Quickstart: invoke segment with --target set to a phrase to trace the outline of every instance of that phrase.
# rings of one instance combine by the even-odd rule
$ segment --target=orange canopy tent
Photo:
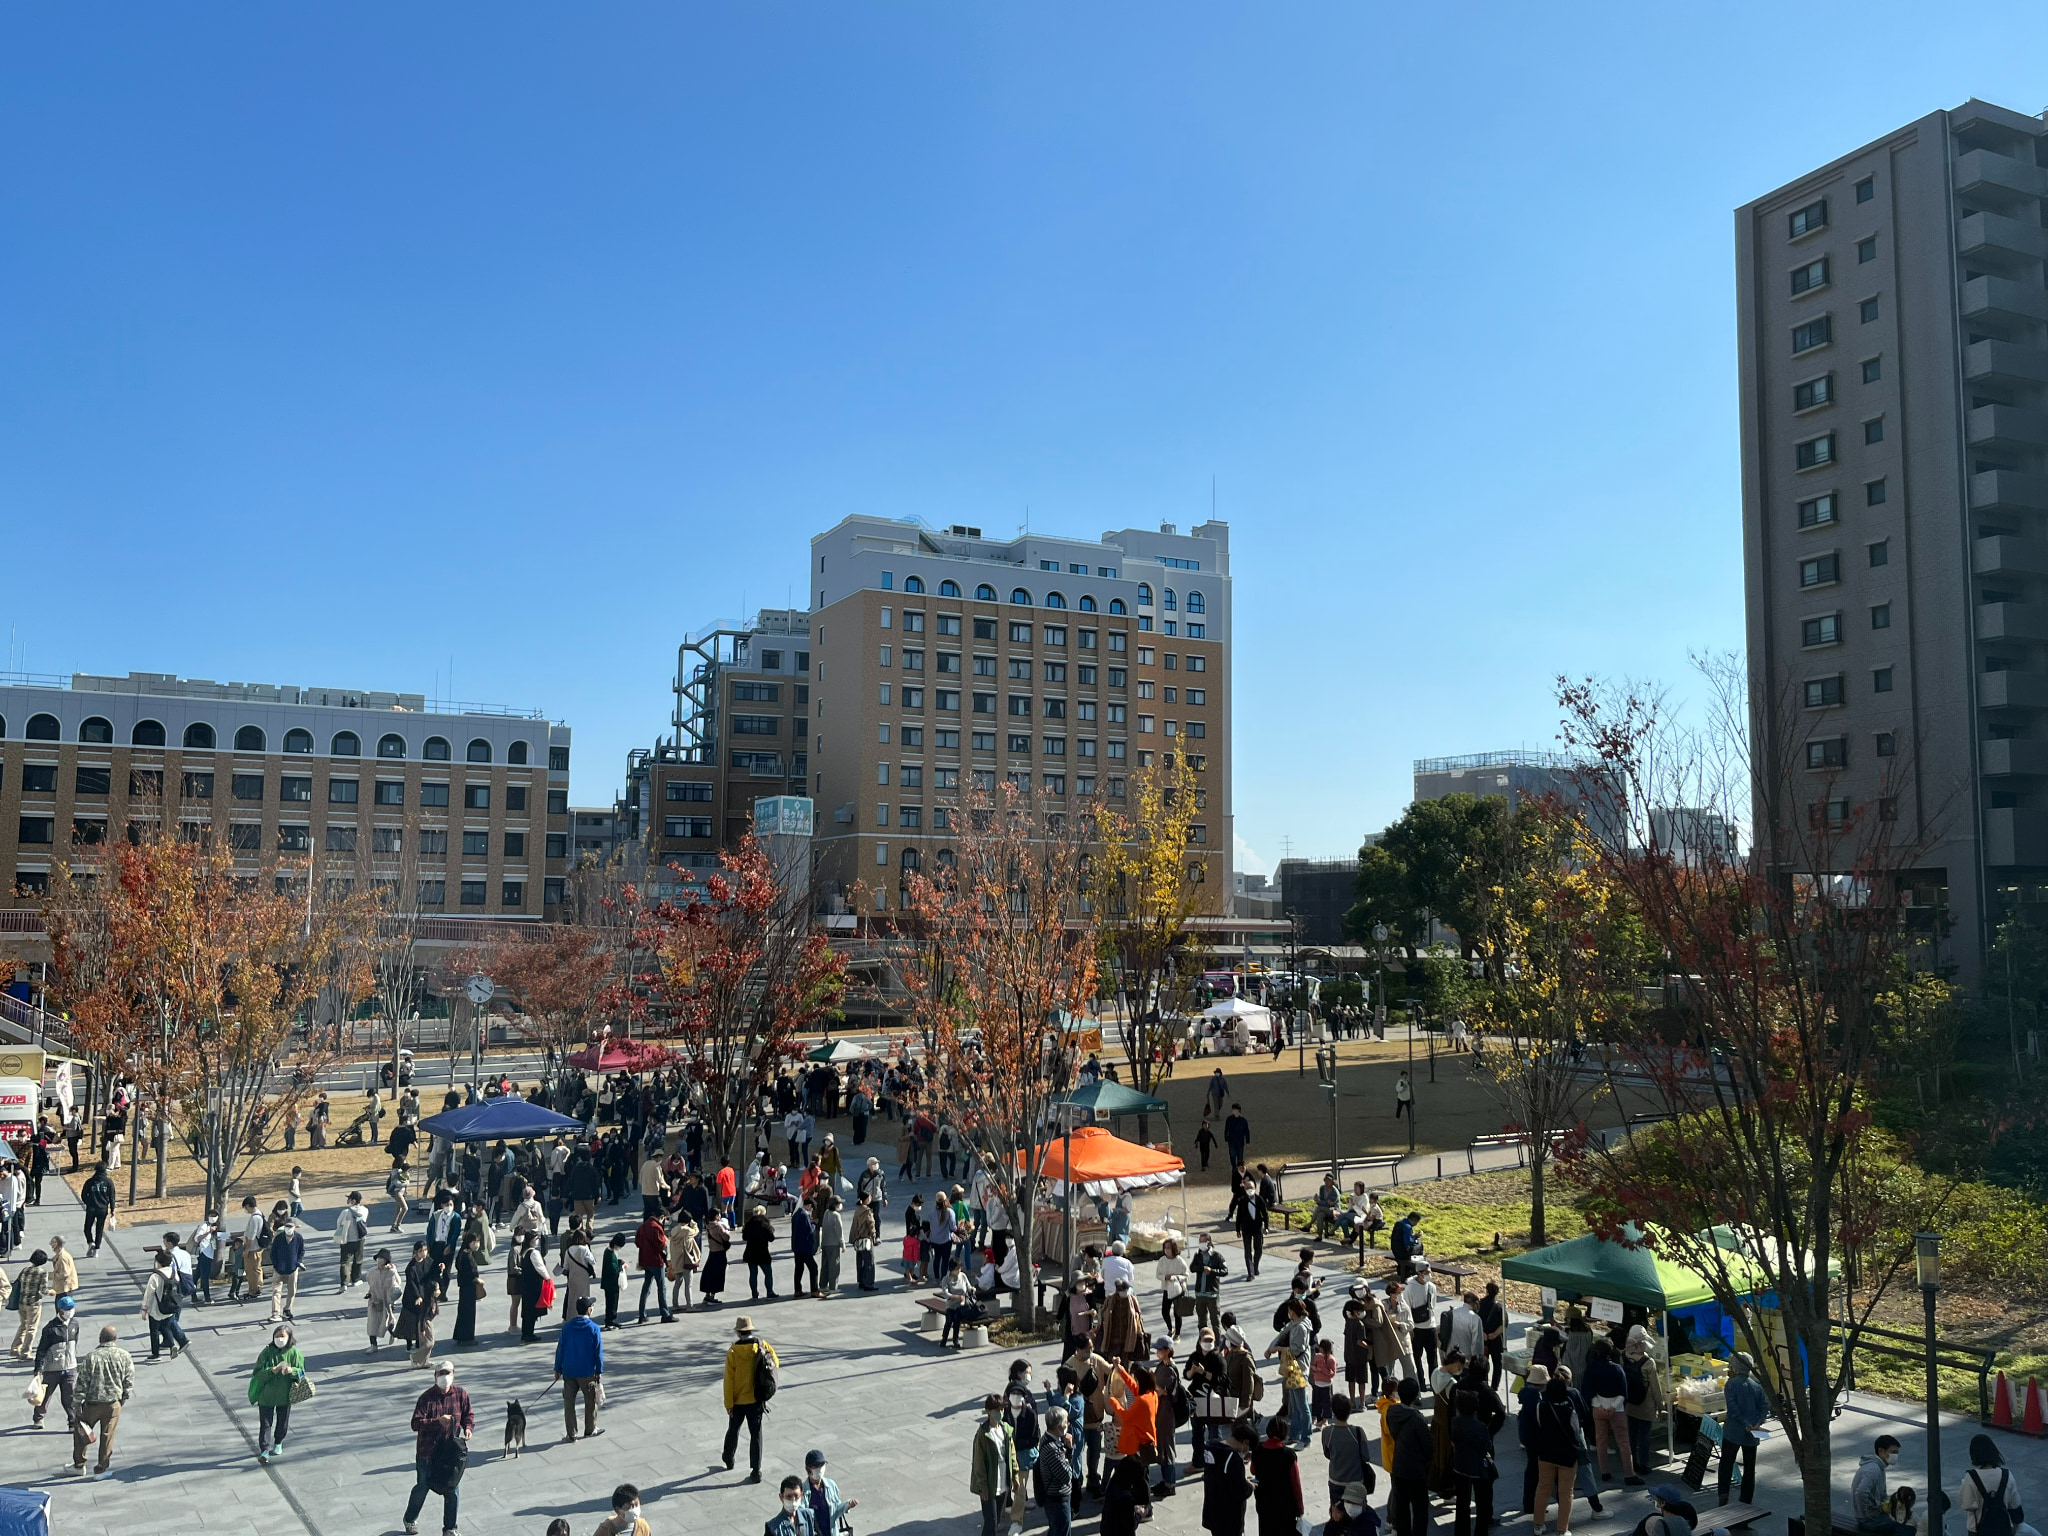
[[[1063,1194],[1069,1178],[1067,1150],[1071,1144],[1072,1178],[1083,1194],[1098,1197],[1178,1182],[1185,1173],[1181,1158],[1118,1137],[1103,1126],[1081,1125],[1072,1129],[1070,1142],[1065,1135],[1051,1139],[1043,1149],[1041,1175],[1053,1195]]]

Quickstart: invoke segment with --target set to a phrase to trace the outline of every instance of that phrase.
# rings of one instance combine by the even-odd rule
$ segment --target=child
[[[614,1234],[604,1253],[601,1265],[600,1283],[605,1299],[604,1329],[615,1330],[619,1328],[618,1315],[620,1304],[620,1293],[624,1263],[622,1251],[626,1241],[625,1234]]]
[[[1312,1416],[1314,1429],[1320,1430],[1328,1426],[1332,1417],[1333,1382],[1337,1372],[1338,1363],[1332,1339],[1324,1338],[1318,1345],[1311,1359],[1310,1379],[1312,1390]]]
[[[295,1165],[292,1169],[288,1192],[290,1213],[296,1219],[304,1216],[302,1200],[301,1181],[302,1167]]]

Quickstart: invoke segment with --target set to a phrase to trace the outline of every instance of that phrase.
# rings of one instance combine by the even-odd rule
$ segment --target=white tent
[[[1273,1026],[1271,1011],[1265,1007],[1234,996],[1219,1001],[1203,1011],[1200,1016],[1216,1034],[1233,1038],[1241,1046],[1253,1036],[1271,1037]]]

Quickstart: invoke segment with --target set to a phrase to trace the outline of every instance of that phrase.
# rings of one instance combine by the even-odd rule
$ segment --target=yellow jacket
[[[757,1336],[748,1336],[730,1347],[726,1359],[724,1379],[724,1405],[728,1412],[737,1407],[751,1405],[755,1402],[755,1361],[757,1351],[765,1351],[770,1361],[779,1368],[779,1358],[771,1345]]]

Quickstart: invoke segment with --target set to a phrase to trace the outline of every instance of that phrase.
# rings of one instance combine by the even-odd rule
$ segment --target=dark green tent
[[[1501,1271],[1506,1278],[1583,1297],[1598,1297],[1661,1312],[1712,1300],[1712,1292],[1705,1280],[1690,1270],[1645,1248],[1630,1247],[1590,1234],[1504,1260]],[[1640,1239],[1640,1229],[1632,1225],[1627,1230],[1632,1240]]]
[[[1095,1083],[1057,1096],[1053,1103],[1069,1103],[1103,1116],[1148,1115],[1166,1115],[1169,1106],[1165,1101],[1124,1085],[1106,1080],[1100,1080]]]

